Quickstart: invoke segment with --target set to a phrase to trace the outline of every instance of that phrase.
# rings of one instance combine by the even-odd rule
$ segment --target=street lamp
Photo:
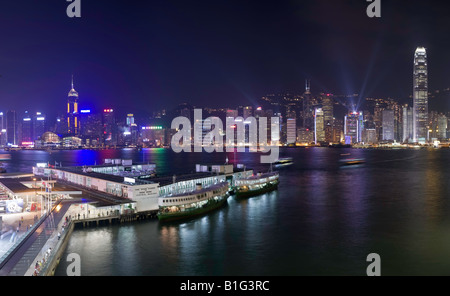
[[[33,178],[34,183],[35,195],[35,200],[36,198],[37,193],[36,186],[36,178]]]

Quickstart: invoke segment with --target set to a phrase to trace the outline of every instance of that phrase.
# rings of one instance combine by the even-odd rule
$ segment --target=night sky
[[[102,109],[107,107],[120,109],[126,112],[154,111],[160,108],[171,108],[184,101],[199,106],[223,107],[255,104],[257,98],[269,93],[286,92],[303,93],[305,79],[311,79],[313,92],[325,91],[340,94],[360,93],[364,97],[383,97],[408,98],[412,92],[413,54],[418,45],[428,49],[430,91],[450,87],[450,6],[441,0],[427,1],[382,0],[382,18],[372,19],[366,15],[367,2],[363,0],[233,1],[210,0],[206,1],[81,0],[81,18],[68,18],[65,11],[69,3],[64,0],[0,0],[0,110],[15,108],[20,111],[64,112],[72,74],[75,78],[75,89],[79,92],[81,107]]]

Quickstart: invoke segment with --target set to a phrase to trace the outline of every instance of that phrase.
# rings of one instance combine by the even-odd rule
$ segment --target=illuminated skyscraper
[[[306,79],[305,92],[303,96],[303,127],[310,130],[314,128],[314,121],[313,116],[312,101],[310,85],[310,81]]]
[[[75,90],[73,84],[73,76],[71,85],[72,87],[68,95],[67,108],[67,118],[66,116],[67,124],[67,133],[70,135],[78,135],[80,130],[79,114],[78,105],[78,94]]]
[[[352,112],[347,116],[345,116],[344,123],[344,129],[345,143],[348,144],[355,144],[359,142],[360,142],[361,129],[360,124],[360,116],[360,112]]]
[[[448,121],[446,116],[442,114],[441,113],[438,117],[438,124],[437,137],[439,140],[443,140],[447,139],[447,135]]]
[[[103,141],[102,141],[104,145],[117,145],[117,128],[116,123],[115,114],[113,109],[105,109],[104,108],[102,117],[103,133]]]
[[[46,116],[40,112],[37,112],[35,118],[34,116],[34,120],[33,129],[34,127],[33,136],[33,140],[37,140],[40,139],[43,134],[47,131],[46,128]]]
[[[0,146],[2,146],[2,147],[6,145],[6,123],[5,116],[3,112],[0,112]]]
[[[427,56],[426,49],[422,47],[418,47],[415,52],[414,63],[413,82],[414,86],[413,93],[413,116],[414,142],[421,141],[421,142],[426,141],[427,137],[428,127],[428,75]]]
[[[402,139],[404,143],[408,142],[413,141],[413,132],[414,134],[413,127],[413,108],[409,107],[407,106],[409,105],[404,105],[403,108],[403,118],[402,116],[403,122],[403,137]]]
[[[324,117],[324,113],[322,109],[323,108],[317,108],[315,109],[314,120],[315,142],[315,144],[317,144],[325,141],[325,132]]]
[[[365,126],[364,125],[364,119],[363,112],[359,111],[358,118],[358,134],[357,143],[362,142],[362,131],[363,131]]]
[[[247,106],[243,107],[243,118],[246,119],[249,117],[253,116],[253,110],[252,106]]]
[[[230,117],[234,118],[238,117],[238,110],[234,109],[228,109],[226,112],[226,117]]]
[[[266,111],[261,108],[263,107],[257,107],[254,112],[254,116],[257,120],[258,119],[261,117],[265,117],[266,115]],[[229,111],[231,110],[227,110],[227,114],[228,112]]]
[[[102,114],[89,109],[81,109],[80,112],[80,120],[79,118],[81,124],[80,133],[88,146],[96,146],[102,143],[103,138],[102,135],[103,128],[102,119]]]
[[[33,138],[33,121],[31,116],[29,112],[25,110],[25,114],[22,121],[22,132],[20,145],[26,146],[31,145],[34,139]]]
[[[138,129],[134,119],[134,114],[129,113],[131,114],[127,114],[126,120],[126,124],[123,128],[124,130],[122,135],[123,137],[123,141],[125,145],[135,145],[137,144],[138,136]]]
[[[394,110],[383,110],[382,113],[382,135],[383,135],[382,139],[386,141],[393,141],[394,139]]]
[[[314,142],[314,136],[313,131],[302,127],[297,129],[297,138],[299,143],[304,145],[305,144],[309,144],[313,142]]]
[[[322,94],[321,97],[322,97],[322,101],[324,117],[325,140],[327,142],[332,142],[333,140],[332,133],[333,135],[333,102],[331,94]]]
[[[286,143],[289,144],[295,144],[297,140],[297,136],[296,119],[294,118],[288,118],[287,121],[287,139]]]
[[[134,120],[134,114],[130,114],[132,113],[128,114],[127,113],[126,121],[126,125],[129,126],[130,126],[135,123]]]
[[[10,145],[17,145],[19,144],[18,133],[18,127],[17,114],[15,110],[9,110],[6,114],[6,119],[7,139],[7,144]]]
[[[362,135],[362,142],[365,144],[372,145],[377,143],[377,136],[376,129],[374,128],[364,128]]]

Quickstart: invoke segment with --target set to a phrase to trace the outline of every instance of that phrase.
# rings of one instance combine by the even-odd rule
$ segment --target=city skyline
[[[10,37],[27,36],[37,27],[61,25],[44,36],[34,31],[33,40],[49,50],[30,51],[29,55],[40,56],[39,61],[48,61],[49,67],[42,68],[38,79],[22,81],[30,72],[14,68],[13,72],[25,74],[16,77],[15,84],[7,81],[13,77],[3,73],[0,80],[0,98],[13,98],[2,85],[21,93],[36,87],[30,95],[19,95],[18,99],[3,100],[0,109],[4,113],[1,134],[6,137],[1,144],[30,145],[41,137],[42,130],[60,135],[81,137],[88,144],[93,140],[100,145],[124,143],[136,144],[141,133],[139,127],[160,126],[168,130],[173,117],[191,113],[194,108],[203,108],[213,115],[222,117],[230,111],[241,116],[280,116],[283,142],[294,145],[299,137],[315,144],[336,142],[350,144],[364,143],[368,139],[379,141],[427,142],[438,137],[446,140],[446,130],[439,129],[450,111],[450,83],[443,79],[448,59],[435,45],[441,41],[439,31],[443,22],[429,17],[442,14],[436,5],[423,4],[420,10],[414,1],[405,6],[383,3],[383,17],[373,19],[366,14],[367,3],[351,0],[336,2],[321,0],[313,3],[302,1],[284,3],[274,6],[267,2],[258,2],[258,14],[241,17],[254,8],[251,4],[241,5],[236,12],[236,22],[231,22],[227,14],[231,9],[222,3],[211,5],[202,3],[198,11],[174,3],[132,4],[126,6],[126,14],[122,13],[120,2],[113,0],[107,10],[98,3],[83,5],[83,17],[72,19],[55,15],[61,5],[33,7],[37,10]],[[151,11],[150,15],[159,13],[175,13],[180,19],[169,24],[160,18],[139,20],[135,17]],[[256,76],[248,75],[237,83],[242,67],[262,70]],[[241,39],[239,46],[226,44],[223,48],[216,47],[218,41],[230,40]],[[169,73],[175,78],[182,71],[183,79],[171,79],[162,86],[160,78]],[[278,40],[293,44],[296,51],[283,46],[274,48],[271,44]],[[18,44],[11,42],[8,47],[11,62],[20,52],[11,52]],[[193,15],[198,16],[198,23],[178,26]],[[401,34],[407,27],[415,30],[409,41]],[[18,13],[16,4],[4,4],[4,9]],[[68,94],[64,100],[60,88],[70,83]],[[268,37],[268,48],[260,48],[261,37]],[[415,42],[414,63],[410,60],[413,50],[405,53]],[[216,71],[199,80],[197,75],[205,75],[204,69]],[[121,40],[114,47],[105,38]],[[258,39],[247,38],[249,27]],[[200,25],[207,20],[211,27],[208,31]],[[157,31],[151,26],[155,23],[165,25]],[[232,68],[227,66],[230,61],[242,64]],[[184,42],[168,49],[174,40]],[[39,12],[45,11],[48,18],[44,21]],[[412,108],[412,121],[409,117],[407,104]],[[63,83],[57,83],[66,76],[71,77]],[[330,26],[334,20],[339,21],[337,26]],[[236,50],[247,54],[236,56]],[[239,94],[229,95],[234,88]],[[59,72],[58,78],[48,78]],[[20,107],[8,107],[19,102]],[[77,91],[74,86],[74,75],[76,79]],[[248,24],[253,20],[257,27]],[[165,120],[154,123],[159,117]],[[393,22],[393,17],[403,20]],[[247,55],[251,50],[257,55]]]
[[[342,94],[358,93],[362,97],[383,97],[406,98],[412,95],[409,76],[412,70],[410,54],[418,45],[429,49],[430,62],[430,90],[446,89],[450,86],[447,80],[450,61],[445,52],[446,18],[441,17],[445,10],[436,3],[407,2],[383,3],[381,19],[369,19],[365,13],[367,1],[321,1],[301,1],[276,4],[265,2],[240,4],[199,2],[195,8],[185,3],[167,3],[161,2],[124,4],[119,1],[109,1],[107,7],[100,1],[83,2],[83,16],[79,19],[70,19],[64,13],[67,3],[59,2],[33,4],[3,3],[0,20],[9,21],[20,15],[23,20],[18,26],[2,25],[7,46],[0,49],[0,55],[8,58],[0,62],[0,96],[4,104],[1,109],[16,109],[25,104],[31,109],[49,109],[53,114],[59,110],[58,103],[65,98],[67,81],[74,75],[84,96],[79,99],[89,108],[111,106],[121,109],[129,107],[146,110],[167,108],[164,104],[174,107],[186,101],[198,106],[207,102],[216,108],[225,103],[251,105],[264,94],[287,91],[297,93],[303,92],[305,78],[310,80],[312,89]],[[29,45],[39,49],[27,51]],[[411,30],[415,34],[403,34]],[[170,16],[170,23],[164,18]],[[441,102],[448,108],[449,103]]]
[[[447,129],[450,113],[445,114],[442,110],[429,112],[429,99],[428,84],[428,66],[426,48],[417,47],[414,54],[413,89],[412,102],[404,103],[391,99],[380,99],[366,98],[361,101],[360,95],[344,96],[335,96],[329,93],[312,94],[310,79],[305,79],[305,89],[303,95],[268,95],[259,99],[257,105],[220,108],[203,107],[209,116],[216,116],[220,118],[242,116],[245,120],[249,117],[281,117],[281,143],[288,145],[309,144],[321,145],[326,144],[376,144],[380,142],[425,143],[438,140],[447,140]],[[55,124],[45,113],[25,111],[23,117],[14,110],[9,110],[5,113],[1,113],[0,145],[5,146],[15,145],[41,148],[49,138],[51,144],[78,147],[82,145],[89,147],[103,145],[109,146],[148,145],[148,140],[154,145],[169,146],[172,133],[169,121],[178,116],[186,116],[190,120],[193,111],[200,107],[187,104],[181,104],[172,110],[158,110],[136,120],[135,115],[124,110],[118,114],[117,109],[107,108],[97,111],[84,108],[79,103],[79,95],[74,86],[73,74],[67,100],[66,114],[58,115]],[[334,105],[339,105],[343,115],[337,115]],[[152,120],[164,118],[155,125]],[[147,133],[158,132],[157,138]],[[339,121],[344,116],[343,126]]]
[[[199,105],[184,101],[176,105],[162,105],[159,109],[139,110],[139,107],[133,108],[129,107],[124,110],[120,108],[121,114],[126,114],[133,112],[152,117],[157,113],[163,110],[167,111],[176,109],[183,105],[189,105],[194,107],[214,109],[231,109],[245,106],[249,106],[256,108],[261,105],[259,101],[269,96],[283,97],[290,98],[296,97],[302,99],[308,96],[318,97],[327,92],[321,89],[311,91],[310,80],[306,78],[306,91],[293,92],[287,90],[276,92],[266,93],[260,97],[256,97],[254,101],[250,104],[230,104],[224,103],[219,106],[213,107],[207,103]],[[354,105],[354,107],[349,107],[348,111],[354,111],[364,108],[364,100],[371,99],[393,100],[401,104],[414,104],[413,92],[406,98],[398,98],[390,96],[382,97],[361,97],[358,93],[350,94],[338,94],[332,91],[327,93],[332,97],[343,98],[342,102],[344,105],[348,103]],[[13,111],[23,114],[27,114],[28,112],[45,113],[52,117],[56,118],[61,115],[68,114],[65,110],[71,106],[68,106],[67,97],[65,102],[60,102],[59,109],[52,109],[48,110],[43,107],[30,108],[22,106],[18,108],[3,108],[0,105],[0,112]],[[88,111],[95,111],[100,112],[105,109],[112,108],[119,108],[121,105],[111,104],[104,104],[100,105],[96,103],[83,101],[78,102],[78,92],[74,89],[73,78],[73,74],[69,90],[69,97],[77,97],[77,108],[79,114],[81,110]],[[438,90],[428,90],[428,96],[434,97],[435,94],[449,92],[450,98],[450,87]],[[435,104],[432,111],[450,111],[450,107],[443,110]],[[430,103],[436,103],[433,99]],[[439,101],[445,100],[442,97]]]

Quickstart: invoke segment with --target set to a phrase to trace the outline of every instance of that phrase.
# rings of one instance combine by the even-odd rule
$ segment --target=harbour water
[[[287,148],[281,150],[281,156],[291,156],[295,162],[291,165],[279,168],[280,184],[277,191],[242,200],[230,197],[225,207],[200,217],[178,222],[162,223],[155,219],[117,225],[109,225],[75,230],[69,242],[64,258],[71,253],[79,253],[81,260],[81,275],[90,276],[193,275],[242,276],[289,275],[366,275],[367,254],[378,253],[381,258],[382,275],[450,275],[450,173],[450,149],[382,150],[315,148]],[[175,153],[169,149],[120,150],[80,151],[61,151],[50,153],[43,151],[12,151],[11,159],[3,163],[8,172],[31,171],[31,166],[38,162],[61,163],[67,165],[101,164],[104,158],[127,158],[135,161],[156,163],[159,175],[194,171],[196,163],[223,163],[228,155],[229,162],[242,163],[256,171],[269,170],[268,166],[259,164],[259,155],[254,153]],[[343,167],[338,164],[342,157],[364,158],[366,163],[362,165]],[[55,275],[65,275],[69,263],[61,260]]]

